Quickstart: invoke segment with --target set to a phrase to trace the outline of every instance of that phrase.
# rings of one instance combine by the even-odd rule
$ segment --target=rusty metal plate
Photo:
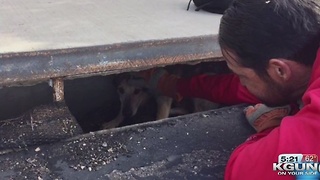
[[[17,53],[0,54],[0,87],[9,86],[22,85],[30,83],[39,83],[50,79],[59,77],[64,78],[75,78],[92,76],[97,74],[104,75],[113,74],[122,72],[142,70],[147,68],[163,66],[181,63],[191,63],[204,60],[221,60],[222,57],[216,36],[211,35],[202,36],[187,38],[148,41],[142,42],[123,43],[100,46],[44,51]]]

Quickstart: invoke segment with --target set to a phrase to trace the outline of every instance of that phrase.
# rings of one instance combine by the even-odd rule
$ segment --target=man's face
[[[241,66],[237,61],[236,56],[229,52],[223,51],[223,54],[226,59],[227,64],[230,70],[234,72],[239,77],[241,84],[247,88],[251,94],[252,94],[262,101],[264,103],[270,106],[274,106],[287,104],[295,101],[290,97],[292,88],[280,84],[275,82],[271,77],[266,77],[262,78],[252,69]]]

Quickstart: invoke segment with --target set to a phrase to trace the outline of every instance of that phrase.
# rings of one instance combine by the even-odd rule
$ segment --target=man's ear
[[[288,81],[291,77],[292,76],[292,72],[290,66],[287,62],[287,61],[280,59],[270,59],[269,62],[268,66],[267,71],[270,77],[276,81],[281,82],[279,83]]]

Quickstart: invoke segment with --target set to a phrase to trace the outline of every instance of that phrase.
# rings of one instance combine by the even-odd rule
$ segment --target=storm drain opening
[[[120,87],[117,80],[129,75],[133,72],[126,72],[126,73],[107,75],[99,75],[90,77],[66,80],[60,79],[53,79],[48,82],[37,84],[32,86],[14,87],[4,88],[0,89],[0,96],[2,100],[0,103],[0,134],[4,145],[0,149],[9,148],[22,148],[32,145],[52,142],[64,139],[81,134],[95,131],[151,121],[161,118],[156,116],[159,111],[158,101],[164,101],[170,103],[171,117],[188,114],[220,107],[221,105],[198,99],[185,98],[180,102],[172,101],[164,98],[159,100],[156,95],[144,86],[133,87],[129,86],[124,87]],[[209,73],[213,74],[230,73],[224,61],[215,62],[211,61],[192,65],[180,64],[161,67],[170,73],[176,74],[182,77],[190,77],[199,74]],[[122,97],[127,101],[121,101],[121,95],[128,97]],[[121,122],[117,121],[122,118]]]
[[[133,74],[137,74],[137,72],[127,72],[123,73],[104,76],[98,76],[80,79],[70,80],[65,81],[65,100],[71,112],[75,117],[85,133],[104,129],[108,129],[151,121],[161,118],[162,117],[156,117],[159,110],[161,111],[158,106],[157,101],[166,101],[161,104],[171,103],[170,117],[204,111],[215,108],[221,107],[221,105],[200,99],[190,98],[185,98],[179,102],[174,101],[170,102],[165,98],[158,99],[159,94],[155,94],[154,90],[147,89],[146,84],[142,84],[141,79],[135,77],[133,85],[121,82]],[[191,77],[195,75],[206,73],[213,74],[230,73],[224,61],[217,62],[204,62],[193,65],[182,64],[166,66],[161,68],[172,74],[177,74],[182,77]],[[119,118],[123,118],[121,122],[116,122]]]

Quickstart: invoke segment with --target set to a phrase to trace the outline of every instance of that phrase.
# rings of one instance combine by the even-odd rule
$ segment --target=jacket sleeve
[[[262,179],[283,180],[292,180],[295,178],[292,176],[279,176],[277,171],[273,171],[273,163],[277,162],[279,153],[277,149],[278,144],[279,140],[279,128],[272,128],[264,131],[260,133],[253,135],[245,142],[236,148],[231,155],[228,162],[225,172],[225,180],[239,180],[243,179],[250,180]]]
[[[177,83],[177,91],[181,96],[186,97],[193,97],[206,99],[214,102],[223,104],[228,105],[232,105],[242,103],[248,103],[253,104],[260,103],[260,101],[248,91],[245,87],[241,85],[239,78],[233,74],[224,74],[222,75],[200,75],[193,77],[189,79],[180,79]]]

